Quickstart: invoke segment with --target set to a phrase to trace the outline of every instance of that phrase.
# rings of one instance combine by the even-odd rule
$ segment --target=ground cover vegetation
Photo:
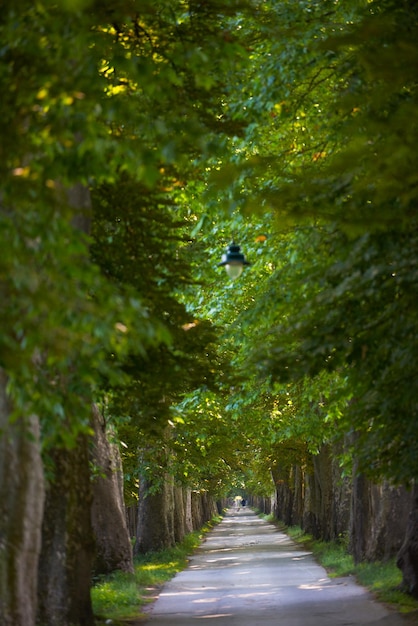
[[[4,3],[0,21],[0,82],[4,96],[0,104],[1,193],[0,198],[2,329],[0,340],[0,606],[6,625],[94,624],[90,588],[96,550],[117,535],[111,511],[123,512],[122,475],[125,503],[139,509],[134,531],[136,553],[170,545],[210,517],[232,488],[268,502],[274,495],[276,515],[301,518],[305,529],[328,540],[346,523],[329,515],[329,503],[343,510],[352,494],[351,550],[358,562],[389,549],[374,526],[361,517],[361,492],[369,503],[381,498],[382,506],[403,512],[403,546],[398,558],[406,591],[418,594],[417,427],[417,169],[417,9],[413,1],[324,0],[119,2],[24,0]],[[216,264],[229,241],[237,240],[252,264],[237,282],[228,282]],[[102,480],[112,482],[113,506],[97,493]],[[133,570],[133,563],[118,557],[105,568]],[[314,498],[318,480],[321,493],[333,494],[327,503]],[[361,543],[360,526],[377,548]],[[88,512],[93,501],[96,514],[91,528]],[[126,546],[129,529],[118,523]],[[99,461],[99,449],[111,456]],[[67,559],[57,559],[57,545]]]

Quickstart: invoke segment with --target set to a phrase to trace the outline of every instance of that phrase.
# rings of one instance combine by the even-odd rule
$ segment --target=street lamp
[[[222,254],[222,259],[218,266],[224,266],[229,277],[234,280],[240,276],[245,266],[251,265],[249,264],[251,263],[246,260],[244,254],[240,250],[240,246],[232,242],[228,247],[226,253]]]

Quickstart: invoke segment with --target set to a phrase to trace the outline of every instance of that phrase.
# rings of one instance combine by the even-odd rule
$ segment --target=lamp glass
[[[237,279],[242,273],[243,271],[243,264],[239,262],[233,262],[225,264],[225,268],[227,273],[229,277],[233,280]]]

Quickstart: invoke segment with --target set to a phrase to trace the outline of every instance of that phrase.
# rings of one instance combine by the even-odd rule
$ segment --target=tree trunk
[[[303,528],[306,532],[311,533],[315,538],[327,541],[331,538],[332,502],[332,467],[330,447],[326,445],[321,447],[319,454],[312,456],[313,468],[313,472],[307,472],[306,477],[305,502],[305,506]]]
[[[199,492],[192,491],[191,498],[191,504],[193,525],[193,529],[195,530],[199,529],[203,526],[204,520],[202,507],[202,503]]]
[[[350,477],[343,475],[339,460],[342,450],[341,446],[333,445],[332,472],[332,509],[331,540],[340,540],[348,535],[350,520],[350,509],[352,497],[352,481]]]
[[[185,513],[185,521],[186,533],[190,533],[194,530],[193,526],[192,505],[192,490],[188,488],[184,490],[183,497]]]
[[[94,545],[91,526],[91,504],[92,500],[90,479],[89,456],[89,438],[80,435],[73,449],[57,449],[51,452],[54,476],[48,486],[43,527],[43,540],[39,571],[39,620],[42,625],[53,626],[93,626],[94,622],[90,596],[91,574]]]
[[[130,538],[135,538],[136,534],[138,519],[138,504],[132,504],[126,507],[126,514],[127,522],[128,534]]]
[[[293,492],[289,484],[290,474],[290,468],[286,466],[282,466],[277,463],[275,463],[271,469],[271,473],[276,492],[275,501],[275,508],[278,519],[288,525],[292,525],[293,496]]]
[[[202,525],[208,522],[217,514],[216,505],[214,500],[211,495],[206,492],[201,492],[200,496],[202,503],[203,524]]]
[[[94,431],[94,441],[91,456],[93,466],[94,476],[92,483],[93,496],[92,509],[92,524],[96,545],[96,555],[94,567],[95,574],[107,574],[117,570],[133,573],[133,563],[132,550],[127,525],[123,495],[123,478],[121,458],[117,445],[109,442],[106,431],[106,423],[95,404],[92,410],[92,420]]]
[[[350,549],[356,563],[366,560],[369,561],[387,559],[395,556],[402,545],[408,524],[408,514],[412,506],[412,495],[403,488],[396,488],[385,482],[377,485],[371,482],[363,476],[356,473],[356,468],[354,468],[350,529]]]
[[[177,543],[181,542],[184,538],[187,532],[186,523],[186,509],[184,499],[184,488],[180,486],[174,486],[174,534],[175,542]]]
[[[6,391],[7,377],[0,368],[0,613],[2,626],[31,626],[35,624],[37,598],[37,572],[41,541],[41,532],[44,497],[44,482],[42,464],[39,448],[39,424],[36,416],[9,421],[12,410],[11,403]]]
[[[150,482],[143,477],[140,482],[138,513],[138,523],[135,547],[134,550],[135,554],[146,553],[150,551],[156,551],[174,545],[173,522],[173,502],[172,504],[173,493],[171,477],[166,477],[157,492],[153,490]]]
[[[295,465],[292,470],[293,492],[293,503],[291,517],[291,524],[301,526],[303,518],[303,511],[304,489],[304,473],[302,469],[299,465]]]
[[[403,576],[402,587],[409,593],[418,599],[418,486],[414,486],[412,497],[412,509],[409,518],[405,539],[397,558],[397,566],[401,569]]]

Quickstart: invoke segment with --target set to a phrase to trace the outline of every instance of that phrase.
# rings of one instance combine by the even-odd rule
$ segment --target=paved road
[[[389,611],[349,578],[330,579],[323,568],[316,563],[309,552],[303,550],[274,526],[257,517],[251,510],[244,509],[237,513],[230,510],[220,524],[208,534],[207,539],[191,559],[188,567],[165,586],[153,607],[147,625],[152,626],[203,626],[205,619],[213,626],[403,626],[405,622],[397,615]]]

